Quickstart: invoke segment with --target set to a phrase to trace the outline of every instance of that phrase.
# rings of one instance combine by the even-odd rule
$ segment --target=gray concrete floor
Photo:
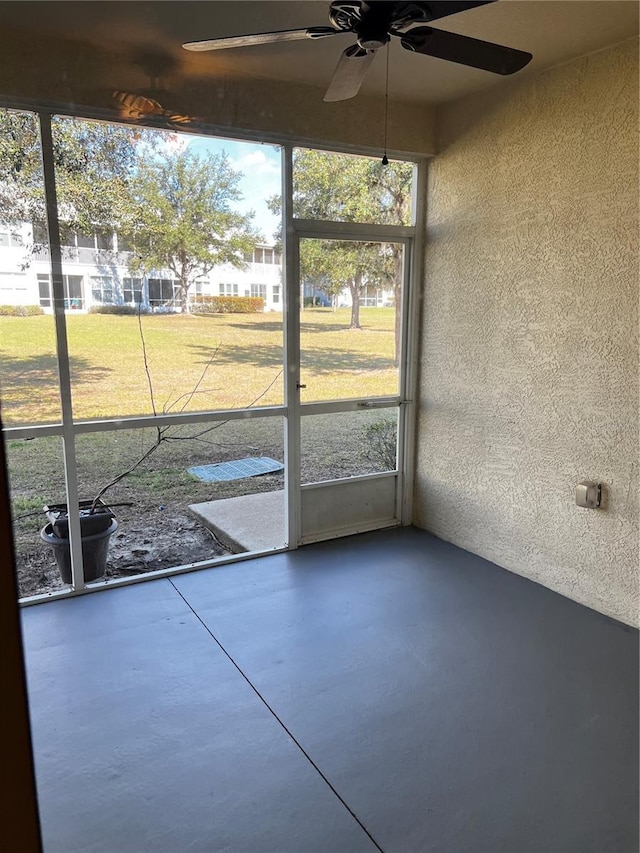
[[[356,853],[380,850],[390,853],[612,853],[638,850],[638,633],[416,529],[362,535],[237,564],[27,608],[23,614],[38,787],[46,853]]]

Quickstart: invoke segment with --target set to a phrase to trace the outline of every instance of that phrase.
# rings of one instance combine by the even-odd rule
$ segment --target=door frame
[[[414,397],[416,380],[418,329],[417,320],[420,288],[418,254],[422,248],[422,241],[417,239],[423,219],[418,203],[425,176],[424,164],[415,164],[412,206],[414,222],[411,226],[383,225],[318,220],[296,219],[293,215],[293,145],[289,144],[282,148],[283,249],[284,269],[284,359],[286,379],[285,386],[285,458],[286,528],[288,532],[288,550],[292,550],[303,544],[380,527],[360,523],[315,535],[303,535],[303,490],[313,488],[351,486],[357,481],[375,487],[377,481],[395,476],[395,507],[392,519],[381,526],[411,524],[415,420],[416,415]],[[300,273],[299,252],[300,240],[305,238],[363,241],[367,240],[399,243],[404,246],[402,323],[398,394],[374,398],[354,397],[347,400],[302,403],[300,399]],[[301,484],[301,419],[309,415],[391,407],[398,408],[398,471],[328,481],[318,484]]]

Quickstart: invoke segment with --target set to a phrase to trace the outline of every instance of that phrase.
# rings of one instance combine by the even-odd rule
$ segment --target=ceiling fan
[[[330,4],[329,17],[331,25],[256,34],[226,37],[185,43],[182,47],[191,51],[209,51],[307,39],[313,40],[349,33],[356,34],[356,43],[346,48],[340,58],[324,98],[325,102],[345,100],[356,95],[377,51],[387,45],[392,36],[399,38],[402,47],[410,51],[505,75],[514,73],[524,67],[533,57],[530,53],[488,42],[432,28],[426,24],[471,8],[488,4],[496,0],[472,0],[465,2],[454,0],[430,0],[430,2],[381,0],[335,0]]]

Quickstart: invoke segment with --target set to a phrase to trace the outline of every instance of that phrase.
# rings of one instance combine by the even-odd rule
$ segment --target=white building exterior
[[[154,310],[170,310],[179,306],[178,283],[169,270],[158,270],[147,276],[134,276],[127,267],[132,253],[125,250],[115,234],[84,235],[68,231],[63,237],[62,255],[66,308],[71,311],[85,312],[94,307],[104,305],[137,305]],[[24,306],[39,305],[47,312],[52,311],[51,278],[48,249],[32,252],[34,237],[32,225],[26,223],[15,229],[0,225],[0,305]],[[191,285],[188,298],[194,303],[206,296],[251,296],[264,298],[265,311],[282,311],[282,257],[271,245],[257,245],[246,261],[245,269],[237,269],[227,264],[215,268]],[[41,235],[35,235],[39,243],[45,243]]]
[[[85,312],[96,306],[111,305],[141,306],[146,310],[167,311],[180,308],[179,285],[169,270],[158,270],[146,276],[132,275],[127,266],[133,252],[126,250],[116,234],[106,233],[89,235],[69,232],[63,234],[62,257],[66,308],[70,311]],[[15,229],[0,225],[0,305],[23,306],[38,305],[46,312],[52,312],[51,275],[48,249],[33,252],[34,234],[32,225],[25,223]],[[241,296],[262,297],[265,311],[282,311],[283,289],[282,255],[272,246],[260,243],[245,260],[246,268],[238,269],[228,264],[217,267],[191,285],[188,300],[193,303],[210,296]],[[321,306],[350,307],[351,297],[348,287],[332,299],[312,284],[306,282],[301,288],[301,299]],[[393,305],[393,291],[375,287],[364,287],[360,297],[360,306],[383,307]],[[35,234],[39,246],[46,242],[45,235]]]

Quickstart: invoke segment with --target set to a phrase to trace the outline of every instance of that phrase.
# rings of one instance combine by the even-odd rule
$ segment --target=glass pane
[[[280,233],[280,218],[270,200],[280,189],[280,149],[271,146],[59,117],[54,120],[54,141],[60,190],[59,213],[63,229],[77,233],[76,248],[64,256],[69,349],[72,372],[73,411],[76,418],[117,417],[150,414],[154,411],[201,411],[283,403],[282,359],[283,345],[282,303],[277,288],[282,284],[282,266],[264,262],[267,255],[273,259],[274,234]],[[260,263],[253,261],[255,247],[260,249]]]
[[[120,577],[208,560],[245,550],[247,534],[259,533],[264,548],[282,547],[284,543],[284,522],[283,423],[281,417],[224,422],[209,422],[167,429],[157,447],[157,431],[150,429],[127,430],[80,435],[77,440],[78,480],[81,498],[93,499],[110,483],[126,472],[131,471],[103,493],[102,501],[113,509],[118,525],[109,553],[106,578]],[[249,496],[249,503],[241,501],[213,508],[213,502]],[[265,509],[251,504],[252,496],[267,493]],[[242,473],[240,479],[224,480],[215,478]],[[258,476],[246,476],[250,471],[272,469]],[[219,468],[220,463],[236,463],[228,470]]]
[[[398,412],[397,407],[350,412],[303,416],[301,420],[301,479],[304,484],[396,470],[397,434]]]
[[[384,396],[398,394],[402,312],[403,248],[401,244],[389,243],[302,239],[300,243],[301,308],[300,327],[302,393],[303,402]]]
[[[77,418],[115,417],[152,412],[151,393],[157,412],[201,411],[281,404],[283,399],[282,340],[282,314],[162,314],[137,316],[135,306],[130,306],[129,314],[71,313],[67,315],[68,338],[71,355],[74,413]]]
[[[43,182],[39,136],[36,118],[31,114],[0,109],[0,182],[4,189],[5,205],[0,191],[0,221],[8,239],[0,244],[0,395],[5,426],[58,422],[61,416],[60,411],[54,325],[47,259],[41,261],[36,237],[44,234]]]
[[[382,165],[380,158],[376,158],[300,148],[295,148],[293,155],[293,213],[295,218],[378,224],[411,225],[413,221],[412,200],[412,189],[414,177],[414,164],[400,161],[390,161],[388,165]]]
[[[53,591],[64,587],[52,548],[46,547],[39,534],[47,522],[43,509],[45,505],[64,502],[66,498],[63,470],[62,443],[59,437],[49,437],[31,440],[9,440],[5,443],[8,464],[17,574],[20,598]]]

